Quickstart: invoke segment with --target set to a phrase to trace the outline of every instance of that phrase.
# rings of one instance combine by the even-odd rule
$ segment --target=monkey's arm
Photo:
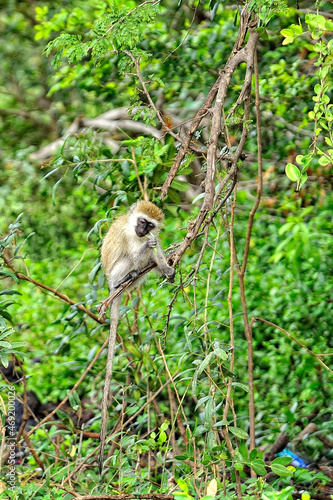
[[[159,241],[157,241],[156,250],[156,252],[152,252],[152,255],[153,259],[161,273],[165,275],[168,279],[168,280],[173,281],[174,278],[176,273],[175,269],[168,264],[165,257],[164,253]]]
[[[132,258],[133,264],[133,268],[139,270],[146,265],[149,259],[151,251],[156,245],[156,238],[148,238],[142,245],[138,250],[133,252]]]

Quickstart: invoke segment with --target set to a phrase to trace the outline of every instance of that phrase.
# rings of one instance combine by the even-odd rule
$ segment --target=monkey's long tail
[[[106,364],[105,381],[103,391],[101,410],[101,426],[100,439],[99,462],[99,471],[101,475],[103,471],[103,458],[107,426],[108,404],[108,400],[112,375],[114,355],[115,351],[117,328],[119,313],[119,308],[121,300],[121,295],[113,300],[110,306],[110,326],[108,344],[107,362]]]

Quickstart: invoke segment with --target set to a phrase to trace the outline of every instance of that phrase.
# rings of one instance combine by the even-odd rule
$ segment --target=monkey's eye
[[[151,229],[152,229],[156,226],[154,224],[149,222],[148,224],[148,228]]]
[[[146,220],[145,219],[141,219],[139,220],[140,224],[145,225],[146,224]]]

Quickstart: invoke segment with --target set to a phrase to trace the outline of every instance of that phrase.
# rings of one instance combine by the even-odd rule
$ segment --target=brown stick
[[[272,461],[276,454],[283,450],[288,443],[289,441],[289,436],[285,433],[281,432],[278,437],[269,450],[265,455],[265,461]]]
[[[173,265],[177,264],[186,250],[197,237],[201,227],[212,207],[214,202],[217,143],[220,136],[221,120],[222,108],[225,101],[229,84],[232,76],[239,63],[246,62],[251,72],[253,68],[253,59],[258,37],[258,32],[251,28],[252,24],[247,20],[250,31],[249,39],[245,47],[238,52],[236,51],[230,56],[222,73],[217,94],[216,101],[213,111],[212,125],[210,143],[207,156],[207,172],[205,184],[205,197],[199,213],[195,221],[189,223],[188,231],[183,241],[172,256]],[[237,168],[237,163],[242,153],[243,149],[248,133],[249,105],[250,87],[246,86],[246,93],[242,96],[242,100],[245,100],[245,109],[242,135],[236,151],[232,157],[232,166],[228,175],[228,180],[235,175]],[[181,147],[174,164],[169,173],[170,175],[177,162],[182,149]],[[162,193],[165,188],[165,195],[169,185],[167,179],[162,189]],[[223,189],[227,181],[226,177],[222,183],[221,189]],[[245,12],[243,19],[243,26],[247,17]]]
[[[319,429],[315,423],[309,423],[293,440],[293,444],[296,445],[303,440],[306,436],[311,434],[316,433],[316,437],[323,442],[323,444],[329,448],[333,448],[333,440],[332,440],[327,436],[320,432],[319,431],[318,433]]]
[[[202,120],[206,115],[214,100],[218,90],[219,85],[223,77],[220,75],[211,89],[205,100],[203,104],[197,112],[184,139],[172,166],[164,183],[162,187],[161,200],[163,200],[167,194],[172,182],[177,174],[179,167],[185,156],[188,150],[193,136],[200,124]]]
[[[4,254],[2,254],[2,257],[7,266],[8,266],[19,279],[27,281],[33,284],[39,288],[46,290],[50,292],[65,302],[76,307],[83,312],[96,321],[101,324],[105,324],[105,321],[101,319],[91,311],[83,306],[82,304],[77,304],[71,299],[66,295],[59,292],[55,289],[19,272],[18,273],[14,267]]]
[[[254,379],[253,372],[254,368],[253,355],[252,330],[252,326],[249,322],[247,312],[247,305],[245,293],[245,287],[244,278],[246,270],[253,224],[255,214],[259,206],[262,192],[262,155],[261,132],[259,86],[259,79],[257,58],[255,49],[253,56],[254,58],[255,80],[256,108],[257,130],[258,164],[258,183],[256,199],[249,216],[248,226],[242,266],[237,268],[239,281],[245,331],[245,335],[248,346],[248,368],[249,386],[250,392],[249,399],[250,449],[254,449],[256,445],[255,438],[255,413],[254,390]],[[253,471],[250,475],[254,476]]]
[[[245,272],[248,258],[250,245],[250,240],[251,236],[254,217],[260,203],[262,193],[263,179],[262,145],[261,140],[261,128],[260,107],[259,84],[259,77],[257,56],[257,52],[255,52],[254,64],[255,72],[255,92],[256,100],[255,98],[256,113],[257,125],[256,123],[257,135],[257,144],[258,152],[257,156],[258,162],[258,182],[256,199],[254,204],[250,212],[244,254],[242,265],[242,273],[244,276]]]
[[[223,70],[221,70],[219,76],[193,120],[179,150],[174,162],[162,187],[161,201],[165,198],[169,189],[187,152],[193,136],[201,122],[202,118],[208,113],[216,96],[217,96],[215,107],[217,105],[213,112],[214,117],[216,112],[215,128],[216,128],[219,110],[223,108],[223,102],[218,102],[221,96],[226,95],[226,91],[233,73],[238,65],[242,62],[247,62],[248,54],[251,54],[251,47],[256,45],[259,33],[253,30],[257,24],[250,21],[250,15],[245,7],[241,14],[241,21],[237,39]],[[244,48],[240,49],[244,42],[246,33],[251,25],[252,29],[248,42]],[[213,154],[214,144],[211,144],[211,154]],[[207,203],[210,201],[208,197]]]
[[[27,432],[23,429],[22,436],[35,460],[39,467],[43,470],[45,470],[45,466],[38,456],[32,444]]]

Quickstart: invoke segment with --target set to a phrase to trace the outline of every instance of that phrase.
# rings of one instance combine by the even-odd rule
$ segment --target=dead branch
[[[218,141],[221,134],[221,122],[222,112],[231,78],[237,67],[244,61],[247,65],[247,74],[245,84],[238,98],[237,103],[245,101],[244,112],[243,131],[236,152],[228,157],[232,165],[229,172],[220,186],[220,193],[230,178],[234,177],[237,171],[237,163],[242,153],[248,132],[249,109],[250,105],[249,100],[251,89],[250,84],[254,63],[254,55],[259,34],[255,29],[257,23],[252,20],[248,11],[244,8],[241,17],[241,25],[236,43],[228,60],[217,81],[208,95],[204,104],[198,112],[177,155],[173,165],[163,186],[161,200],[165,197],[171,184],[186,153],[188,145],[202,118],[208,111],[207,102],[211,106],[216,95],[216,101],[212,113],[212,123],[207,156],[207,173],[205,181],[205,197],[199,213],[195,221],[189,223],[188,231],[183,241],[173,255],[172,259],[175,266],[179,261],[186,250],[197,237],[202,224],[213,207],[215,196],[216,165]],[[249,39],[244,47],[240,48],[244,42],[246,31],[249,30]]]
[[[293,439],[293,444],[296,446],[304,439],[309,435],[313,434],[327,447],[332,449],[333,447],[333,440],[321,432],[320,433],[319,429],[315,423],[311,422]]]
[[[93,119],[83,119],[81,124],[85,127],[90,127],[96,129],[103,129],[107,130],[111,132],[125,130],[136,133],[143,134],[147,134],[157,138],[157,139],[161,139],[161,131],[160,131],[154,127],[144,124],[146,123],[135,122],[131,120],[124,120],[112,121],[98,117]]]
[[[162,192],[161,199],[164,199],[179,168],[187,152],[193,136],[199,126],[202,119],[207,113],[212,111],[213,116],[213,120],[210,138],[210,154],[211,165],[215,163],[217,139],[220,135],[221,114],[227,91],[231,78],[238,65],[243,62],[247,63],[251,72],[253,67],[253,52],[260,34],[255,31],[256,24],[252,21],[246,7],[241,14],[241,21],[238,36],[231,53],[225,65],[224,69],[220,71],[220,75],[210,91],[206,99],[194,118],[185,138],[166,179],[162,188]],[[246,33],[250,29],[250,35],[247,44],[241,49],[244,42]],[[246,88],[242,97],[242,101],[248,90],[248,85],[246,80]],[[214,109],[210,109],[216,96],[216,101]],[[208,176],[210,188],[211,180]]]

